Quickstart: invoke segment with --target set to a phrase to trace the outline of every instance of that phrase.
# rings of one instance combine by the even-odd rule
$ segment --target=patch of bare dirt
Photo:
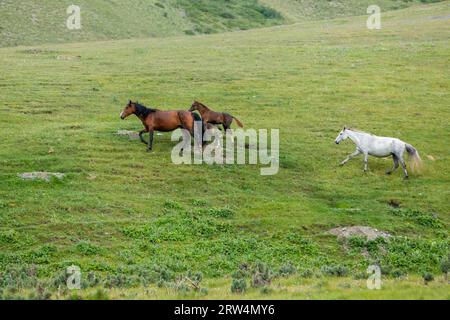
[[[328,233],[332,234],[340,238],[345,238],[345,239],[353,237],[363,237],[369,240],[374,240],[379,237],[387,239],[392,236],[388,233],[370,227],[364,226],[349,226],[347,227],[340,227],[329,230]]]
[[[138,133],[134,131],[122,130],[118,130],[117,133],[118,136],[122,136],[127,137],[130,139],[139,139],[139,135]]]
[[[65,176],[66,175],[62,173],[42,172],[27,172],[29,173],[24,173],[18,174],[19,177],[24,180],[40,180],[49,181],[53,178],[58,178],[56,179],[62,180]]]

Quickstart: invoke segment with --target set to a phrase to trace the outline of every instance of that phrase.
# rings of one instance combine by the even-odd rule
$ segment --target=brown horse
[[[151,109],[142,105],[137,102],[133,102],[130,100],[120,115],[121,119],[123,120],[133,113],[142,121],[145,129],[139,132],[140,140],[145,144],[148,144],[148,151],[152,150],[154,131],[166,132],[173,131],[179,128],[186,129],[193,135],[194,133],[194,121],[201,121],[201,118],[197,114],[187,111],[182,110],[170,111],[161,111],[157,109]],[[143,139],[143,134],[147,132],[149,133],[149,139],[148,143]]]
[[[203,104],[195,100],[194,102],[189,110],[191,112],[197,110],[200,112],[202,120],[206,127],[207,123],[215,125],[222,124],[225,131],[229,129],[233,120],[234,119],[239,127],[243,128],[243,124],[239,120],[233,116],[227,113],[217,112],[213,111]]]

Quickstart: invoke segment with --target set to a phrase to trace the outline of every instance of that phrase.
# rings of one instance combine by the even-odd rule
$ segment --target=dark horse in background
[[[217,125],[222,124],[225,131],[231,128],[231,124],[234,119],[239,127],[243,128],[243,124],[235,117],[228,113],[224,112],[217,112],[210,109],[202,103],[194,100],[194,102],[189,110],[191,112],[198,110],[201,115],[202,120],[205,126],[208,126],[208,124]]]
[[[139,132],[140,140],[145,144],[147,144],[143,137],[144,132],[145,133],[149,132],[148,151],[152,151],[154,131],[165,132],[173,131],[179,128],[185,129],[190,132],[191,135],[194,135],[194,125],[195,121],[201,121],[200,116],[189,111],[180,110],[170,111],[160,111],[162,110],[148,108],[142,105],[137,102],[133,102],[130,100],[120,115],[122,120],[128,117],[129,115],[134,114],[142,121],[145,129]]]

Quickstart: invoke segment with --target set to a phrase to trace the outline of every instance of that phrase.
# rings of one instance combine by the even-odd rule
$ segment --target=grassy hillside
[[[74,42],[78,41],[171,36],[176,35],[219,32],[220,31],[246,29],[283,23],[282,17],[274,10],[260,4],[255,0],[231,0],[207,1],[169,0],[163,1],[151,0],[110,1],[106,0],[82,0],[75,2],[81,7],[82,30],[71,31],[66,28],[67,15],[66,10],[69,5],[74,4],[72,0],[55,1],[51,0],[36,1],[32,0],[17,1],[13,0],[1,0],[0,5],[0,46],[11,46],[58,42]]]
[[[438,2],[441,0],[379,0],[374,2],[373,0],[260,0],[260,2],[267,5],[281,13],[286,19],[287,21],[294,22],[312,20],[327,19],[341,17],[366,15],[368,6],[375,4],[379,6],[382,12],[404,8],[420,3],[427,3]]]
[[[252,0],[146,0],[115,1],[105,0],[80,0],[75,3],[81,7],[82,30],[71,31],[66,28],[67,15],[66,10],[69,5],[74,4],[72,0],[55,1],[51,0],[24,0],[20,1],[10,0],[1,0],[0,5],[0,47],[49,43],[153,37],[160,37],[189,34],[189,35],[248,29],[313,19],[365,14],[368,1],[330,1],[326,0],[306,1]],[[384,11],[416,3],[418,1],[391,0],[384,0],[380,2]]]
[[[74,264],[81,267],[88,291],[102,298],[105,292],[95,288],[103,285],[112,297],[208,296],[205,291],[194,293],[176,279],[190,271],[201,272],[212,297],[230,290],[233,277],[244,277],[250,287],[252,267],[263,265],[280,274],[293,276],[274,280],[277,285],[264,284],[266,289],[255,288],[240,297],[380,297],[450,298],[438,264],[449,255],[449,147],[449,48],[448,2],[385,13],[381,31],[367,31],[364,17],[349,18],[215,35],[161,39],[117,41],[0,49],[0,136],[0,290],[3,297],[42,297],[46,286],[54,299],[76,294],[64,291],[65,267]],[[189,107],[194,98],[238,116],[248,128],[279,128],[281,137],[279,175],[263,177],[256,166],[176,166],[171,163],[170,153],[174,145],[168,133],[155,137],[154,152],[147,153],[143,144],[116,135],[117,129],[141,130],[141,125],[135,117],[122,122],[118,116],[128,98],[164,109]],[[354,149],[350,142],[337,146],[332,142],[344,124],[380,135],[399,137],[417,147],[426,163],[424,173],[403,182],[400,172],[388,177],[384,173],[392,161],[370,158],[369,172],[364,175],[360,158],[341,168],[337,164]],[[357,237],[343,243],[327,232],[333,227],[364,224],[393,234],[392,240],[367,241]],[[365,269],[371,263],[381,264],[387,285],[377,293],[364,288]],[[23,181],[16,174],[31,171],[64,172],[68,177],[62,181],[41,182]],[[436,280],[427,288],[420,277],[423,272],[434,273]],[[314,290],[309,296],[302,290]]]

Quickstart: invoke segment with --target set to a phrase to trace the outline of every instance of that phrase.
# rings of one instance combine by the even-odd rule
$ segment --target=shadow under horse
[[[148,146],[148,151],[151,151],[153,146],[154,131],[163,132],[168,132],[173,131],[179,128],[187,130],[194,137],[194,127],[195,121],[203,121],[199,115],[189,111],[180,110],[168,111],[163,111],[156,109],[148,108],[142,105],[137,102],[133,102],[130,100],[120,115],[122,120],[133,114],[137,116],[142,122],[144,129],[139,132],[139,136],[141,141]],[[147,142],[143,139],[143,134],[149,132],[149,141]],[[201,129],[204,129],[203,125]]]

